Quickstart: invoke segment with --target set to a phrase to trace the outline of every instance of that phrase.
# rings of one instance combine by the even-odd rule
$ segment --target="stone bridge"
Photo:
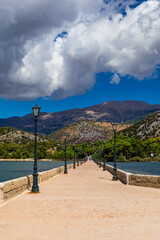
[[[32,193],[28,190],[15,197],[11,198],[0,204],[0,240],[54,240],[134,240],[160,240],[160,190],[155,188],[148,188],[137,186],[125,185],[119,181],[112,181],[112,175],[107,171],[103,171],[92,161],[88,161],[75,169],[69,169],[69,173],[56,175],[46,181],[40,182],[40,193]]]

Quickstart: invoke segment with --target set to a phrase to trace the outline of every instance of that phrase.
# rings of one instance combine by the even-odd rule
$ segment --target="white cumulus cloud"
[[[114,74],[111,83],[119,84],[120,76],[130,75],[140,80],[152,74],[160,62],[160,2],[157,0],[150,0],[141,4],[135,8],[130,8],[128,4],[132,4],[136,1],[128,1],[127,7],[122,0],[121,8],[125,6],[125,16],[118,10],[117,1],[112,1],[105,5],[103,1],[82,0],[84,1],[66,0],[61,4],[57,0],[37,1],[28,1],[23,5],[17,0],[13,4],[8,0],[3,7],[3,14],[6,10],[9,16],[0,30],[3,34],[0,40],[0,96],[4,98],[13,99],[34,99],[48,96],[55,99],[59,99],[84,93],[87,89],[91,89],[95,82],[95,74],[99,72],[110,72]],[[57,38],[53,41],[57,35],[64,31],[68,33],[62,38]]]

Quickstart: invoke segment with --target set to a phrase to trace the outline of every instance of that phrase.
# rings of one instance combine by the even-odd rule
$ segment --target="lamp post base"
[[[104,164],[103,169],[103,171],[106,171],[106,166]]]
[[[39,187],[37,186],[33,186],[32,188],[32,192],[37,193],[39,193]]]
[[[117,181],[119,179],[117,177],[113,177],[112,181]]]
[[[64,174],[68,174],[67,169],[66,171],[65,169]]]
[[[75,158],[73,164],[73,169],[76,169]]]
[[[114,181],[118,180],[117,174],[117,170],[116,166],[114,166],[113,171],[113,176],[112,180]]]
[[[112,180],[115,181],[119,180],[118,179],[118,177],[113,175],[113,176]]]
[[[32,192],[39,192],[38,179],[38,174],[39,173],[35,172],[33,174],[33,179]]]

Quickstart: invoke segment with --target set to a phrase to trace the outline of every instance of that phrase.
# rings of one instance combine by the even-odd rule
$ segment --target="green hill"
[[[111,123],[103,122],[99,122],[88,120],[81,120],[79,121],[74,123],[62,129],[52,133],[53,134],[48,135],[48,138],[57,142],[64,142],[64,133],[68,134],[67,135],[67,141],[72,144],[75,143],[75,144],[79,144],[85,142],[93,142],[97,140],[105,140],[111,138],[113,134],[112,125]],[[122,124],[118,124],[117,126],[117,130],[119,131],[131,125]]]
[[[160,136],[160,112],[157,112],[153,114],[148,116],[148,117],[141,121],[133,125],[128,128],[121,131],[120,132],[119,134],[124,135],[126,135],[130,137],[135,137],[135,136],[140,138],[141,139],[146,139],[158,137]]]
[[[9,142],[20,144],[26,144],[30,142],[33,142],[34,140],[34,134],[32,133],[25,132],[25,131],[14,128],[8,127],[3,127],[1,128],[0,129],[0,143]],[[45,141],[47,140],[43,137],[39,136],[37,137],[38,141]]]

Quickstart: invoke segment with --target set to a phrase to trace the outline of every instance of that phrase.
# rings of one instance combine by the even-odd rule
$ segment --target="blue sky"
[[[119,84],[115,85],[110,83],[112,74],[108,73],[101,73],[97,75],[97,81],[93,88],[85,93],[86,94],[66,98],[58,101],[54,100],[46,100],[42,98],[37,99],[34,101],[26,101],[4,100],[0,99],[0,104],[1,108],[0,113],[0,117],[3,118],[14,116],[23,116],[32,112],[32,107],[37,103],[41,107],[41,111],[46,112],[54,112],[61,111],[73,108],[80,108],[90,106],[104,102],[113,100],[118,101],[131,100],[135,100],[147,102],[151,104],[160,104],[160,91],[159,93],[160,86],[160,82],[158,78],[151,79],[147,79],[140,81],[136,80],[133,78],[128,79],[124,77]]]
[[[93,2],[93,0],[76,1],[72,0],[65,0],[63,7],[58,0],[49,0],[45,2],[41,0],[32,2],[24,1],[23,4],[20,0],[15,2],[11,1],[8,8],[4,1],[0,10],[0,15],[3,16],[5,24],[0,29],[0,34],[2,38],[0,41],[0,118],[5,118],[15,116],[23,116],[32,112],[32,107],[37,103],[41,108],[41,112],[54,112],[61,111],[73,108],[81,108],[109,101],[139,100],[154,104],[160,104],[159,92],[160,86],[159,78],[160,74],[159,68],[160,64],[159,48],[160,44],[160,32],[159,28],[160,2],[157,0],[150,0],[146,1],[138,0],[107,0],[98,0]]]

